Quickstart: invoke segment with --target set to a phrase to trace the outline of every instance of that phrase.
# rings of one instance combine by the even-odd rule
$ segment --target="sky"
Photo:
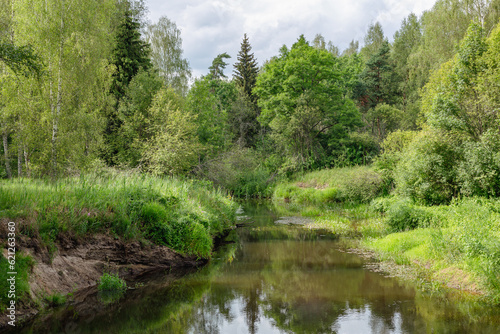
[[[154,23],[163,15],[174,21],[180,30],[183,43],[184,57],[189,61],[194,78],[208,73],[208,68],[217,55],[226,52],[231,56],[225,75],[231,76],[244,33],[247,33],[254,54],[259,64],[278,54],[279,50],[284,44],[290,47],[302,33],[311,42],[318,33],[323,35],[326,42],[332,41],[342,52],[352,40],[358,40],[361,46],[370,24],[380,22],[387,38],[392,41],[394,33],[400,28],[403,19],[413,12],[419,16],[423,11],[431,9],[436,0],[226,0],[146,0],[149,11],[149,20]]]

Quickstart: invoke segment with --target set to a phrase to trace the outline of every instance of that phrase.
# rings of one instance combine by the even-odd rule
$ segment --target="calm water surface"
[[[201,270],[182,273],[159,272],[136,282],[129,282],[129,286],[136,286],[123,296],[111,297],[101,296],[89,290],[83,297],[76,296],[73,304],[39,317],[23,333],[231,333],[493,333],[500,333],[500,310],[470,303],[451,301],[446,298],[423,293],[411,286],[366,269],[364,260],[354,254],[346,253],[332,237],[321,232],[305,230],[299,227],[273,223],[280,218],[264,203],[244,203],[239,211],[241,220],[250,224],[231,233],[210,264]]]

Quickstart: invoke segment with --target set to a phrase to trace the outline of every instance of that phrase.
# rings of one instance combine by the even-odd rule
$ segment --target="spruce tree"
[[[118,114],[118,107],[120,102],[125,95],[127,87],[134,76],[138,73],[140,69],[147,70],[152,67],[149,56],[150,50],[149,45],[141,39],[140,26],[139,22],[135,19],[131,10],[127,9],[124,12],[123,20],[117,28],[116,37],[116,44],[112,54],[111,62],[116,68],[111,86],[111,93],[116,99],[114,108],[109,108],[106,112],[105,116],[107,120],[106,128],[104,133],[105,145],[102,156],[109,165],[113,165],[117,163],[117,157],[120,147],[120,138],[119,134],[122,123]]]
[[[131,10],[125,10],[123,21],[118,27],[116,37],[116,45],[113,51],[112,62],[116,67],[116,71],[113,77],[112,90],[113,95],[119,100],[124,94],[126,88],[131,80],[138,72],[141,68],[145,70],[151,68],[151,61],[149,57],[150,51],[149,45],[145,42],[141,40],[140,25],[138,21],[133,16]]]
[[[241,44],[241,49],[238,54],[237,59],[238,60],[235,64],[234,77],[236,84],[242,88],[244,92],[249,98],[253,102],[255,102],[255,98],[252,93],[252,91],[256,83],[258,71],[257,63],[253,53],[250,53],[251,47],[248,38],[245,33],[243,40]]]

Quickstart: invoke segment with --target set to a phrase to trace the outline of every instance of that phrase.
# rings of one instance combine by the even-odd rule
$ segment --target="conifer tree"
[[[256,84],[256,80],[258,72],[257,62],[255,58],[253,53],[250,53],[251,47],[248,38],[245,33],[243,40],[241,44],[241,49],[238,54],[237,59],[238,60],[235,64],[234,77],[236,84],[242,88],[245,94],[249,97],[252,102],[255,102],[255,98],[252,94],[252,90]]]
[[[138,73],[140,69],[147,70],[152,67],[151,61],[149,57],[150,49],[148,44],[141,39],[140,28],[140,24],[134,16],[131,10],[127,9],[124,12],[123,20],[117,29],[116,36],[116,45],[112,53],[112,62],[116,67],[111,86],[111,92],[116,99],[115,108],[107,109],[106,116],[107,122],[104,135],[105,141],[105,146],[102,155],[106,162],[111,165],[117,163],[116,158],[119,148],[119,130],[122,124],[118,114],[118,110],[119,102],[125,95],[128,85],[134,76]]]
[[[116,67],[111,90],[117,99],[123,97],[126,88],[131,80],[138,72],[140,68],[146,70],[151,67],[151,61],[149,57],[150,50],[148,44],[141,40],[140,28],[140,24],[133,16],[131,10],[125,10],[123,21],[118,27],[116,37],[116,45],[113,51],[112,62]]]

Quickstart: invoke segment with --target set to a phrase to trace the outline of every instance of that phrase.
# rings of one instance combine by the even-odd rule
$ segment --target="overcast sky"
[[[302,33],[311,42],[317,33],[322,33],[326,42],[331,41],[342,51],[348,46],[351,40],[358,40],[361,46],[369,24],[377,21],[381,23],[385,34],[391,42],[395,31],[399,29],[402,20],[412,12],[418,15],[432,7],[436,0],[283,0],[146,0],[149,8],[149,19],[154,23],[163,15],[174,21],[182,33],[184,57],[187,58],[196,77],[207,74],[213,58],[221,53],[226,52],[231,56],[230,64],[225,71],[225,75],[231,75],[244,33],[247,33],[252,49],[260,66],[266,60],[277,54],[281,46],[285,43],[289,48]]]

